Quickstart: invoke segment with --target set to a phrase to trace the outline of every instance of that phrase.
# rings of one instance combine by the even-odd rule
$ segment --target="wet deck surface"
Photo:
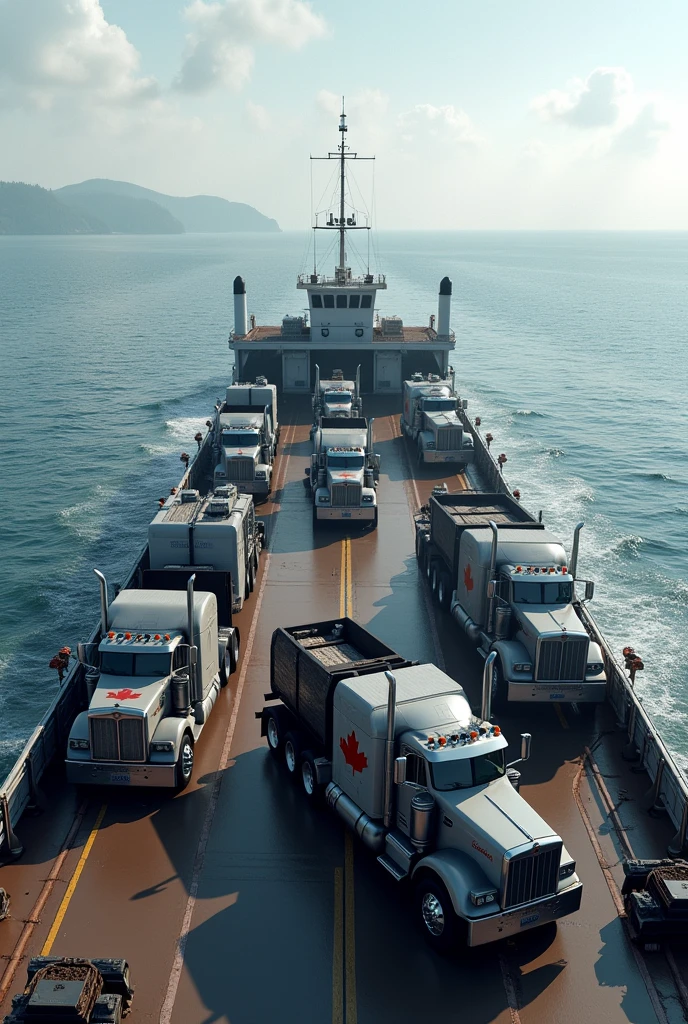
[[[578,1024],[581,1020],[642,1024],[659,1020],[636,956],[627,940],[611,891],[620,881],[620,849],[597,785],[582,775],[578,804],[573,793],[584,748],[590,746],[637,856],[662,855],[672,830],[666,821],[650,819],[639,804],[648,782],[618,758],[623,742],[605,708],[587,723],[571,708],[522,706],[501,721],[517,758],[519,732],[533,733],[533,757],[523,768],[523,794],[563,837],[584,884],[582,909],[557,927],[445,959],[432,954],[412,923],[406,894],[326,809],[313,808],[268,752],[254,716],[269,685],[269,644],[273,629],[349,613],[408,658],[437,662],[464,685],[475,708],[479,703],[481,661],[443,613],[432,609],[426,584],[417,577],[411,511],[444,479],[453,490],[464,482],[433,467],[417,469],[399,435],[396,402],[376,409],[375,439],[382,458],[379,528],[371,533],[312,527],[311,507],[303,479],[310,451],[307,402],[285,404],[275,500],[261,509],[270,537],[254,595],[240,615],[243,659],[197,746],[194,779],[179,797],[139,790],[77,794],[55,777],[47,788],[47,808],[41,816],[24,818],[19,829],[26,851],[21,860],[0,869],[0,882],[12,895],[12,917],[0,925],[0,981],[14,993],[23,987],[25,959],[49,946],[54,955],[126,956],[136,988],[131,1022],[265,1024],[368,1024],[424,1018],[432,1010],[453,1021]],[[78,810],[84,817],[39,915],[34,911]],[[683,1019],[673,989],[650,967],[669,1021]],[[612,888],[600,866],[600,855],[610,863]]]

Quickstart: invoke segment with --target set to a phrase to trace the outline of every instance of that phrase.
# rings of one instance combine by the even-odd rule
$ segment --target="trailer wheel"
[[[283,739],[283,724],[279,709],[270,708],[265,713],[265,730],[269,749],[273,756],[279,757],[282,753]]]
[[[287,769],[289,773],[292,777],[296,777],[301,755],[301,745],[297,734],[291,731],[286,733],[283,746],[284,758]]]
[[[447,610],[449,607],[451,599],[451,581],[448,573],[441,571],[439,578],[437,592],[438,602],[441,608]]]
[[[426,552],[425,565],[425,573],[429,586],[432,582],[432,574],[435,561],[432,557],[430,547],[428,547],[428,551]]]
[[[442,572],[441,567],[437,562],[433,562],[431,570],[431,588],[433,596],[436,602],[439,602],[439,584]]]
[[[189,734],[185,733],[182,740],[176,765],[175,780],[175,791],[180,792],[186,788],[192,777],[194,761],[194,749],[193,742]]]
[[[314,755],[309,749],[302,754],[301,763],[301,778],[304,790],[310,801],[315,801],[320,794],[322,788],[317,781],[317,772]]]
[[[415,886],[415,899],[416,917],[426,939],[433,948],[440,952],[447,952],[457,944],[461,933],[460,922],[454,911],[449,894],[441,881],[433,875],[426,875]]]

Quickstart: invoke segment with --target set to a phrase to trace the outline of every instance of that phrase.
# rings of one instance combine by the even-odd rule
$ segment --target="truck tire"
[[[449,574],[445,571],[441,571],[438,583],[437,596],[439,605],[443,610],[448,610],[451,602],[451,580]]]
[[[247,567],[247,583],[250,594],[254,591],[255,585],[255,566],[253,558],[251,558]]]
[[[437,876],[426,873],[415,885],[415,915],[426,940],[437,952],[448,952],[458,944],[462,935],[462,923],[455,913],[447,889]]]
[[[508,703],[507,696],[507,688],[502,665],[501,660],[498,656],[493,667],[492,696],[492,707],[497,712],[504,712]]]
[[[231,636],[229,644],[230,660],[230,669],[231,673],[235,673],[239,661],[240,651],[240,637],[238,629],[235,628]]]
[[[425,575],[428,583],[431,587],[433,568],[435,564],[435,560],[432,556],[432,551],[429,545],[426,553],[425,562]]]
[[[432,565],[430,581],[433,598],[439,604],[439,583],[442,572],[442,568],[436,560]]]
[[[315,763],[315,758],[311,750],[307,750],[301,756],[301,779],[304,791],[311,802],[315,802],[321,794],[322,787],[317,783],[317,771]]]
[[[176,765],[175,776],[175,791],[180,792],[185,789],[192,777],[194,760],[194,747],[192,737],[187,733],[185,733],[182,740]]]
[[[317,509],[314,506],[312,513],[312,517],[313,527],[314,529],[318,527]]]
[[[233,671],[231,653],[230,641],[229,641],[223,655],[222,661],[219,667],[219,678],[221,688],[225,688],[229,681],[229,678]]]
[[[283,740],[284,736],[283,719],[277,708],[270,708],[265,713],[265,729],[269,749],[272,755],[279,758],[282,754]]]
[[[300,773],[299,768],[301,757],[301,744],[299,738],[298,733],[290,731],[284,735],[283,747],[284,761],[290,775],[295,779]]]

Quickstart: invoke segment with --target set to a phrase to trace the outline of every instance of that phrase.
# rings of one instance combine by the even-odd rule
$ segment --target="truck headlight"
[[[90,749],[90,743],[88,739],[70,739],[69,744],[70,749],[77,750],[86,750]]]
[[[528,672],[532,671],[532,663],[518,663],[513,666],[514,671],[521,672]]]
[[[365,503],[372,503],[374,500],[374,495],[363,495],[361,500]]]
[[[151,744],[151,751],[156,752],[162,753],[163,752],[168,753],[173,752],[174,748],[174,744],[170,741],[156,741]]]
[[[328,493],[327,495],[322,495],[318,497],[318,501],[321,503],[327,503],[330,501],[330,497]]]
[[[590,674],[595,675],[599,674],[603,671],[604,667],[603,663],[591,663],[586,666],[586,674]]]
[[[470,896],[472,903],[476,906],[480,906],[494,902],[498,894],[496,889],[486,889],[485,890],[471,891]]]
[[[426,450],[434,450],[435,448],[435,442],[433,441],[428,441],[425,446]]]
[[[256,470],[255,475],[256,479],[265,479],[266,477],[266,471],[264,470]]]
[[[560,866],[559,873],[559,879],[562,880],[571,877],[575,872],[577,862],[573,861],[566,864]]]
[[[467,436],[463,438],[462,448],[474,448],[474,443],[473,439],[471,436]]]

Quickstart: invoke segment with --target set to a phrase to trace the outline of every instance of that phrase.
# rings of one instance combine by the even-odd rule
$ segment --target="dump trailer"
[[[69,734],[66,762],[67,781],[78,784],[185,788],[192,776],[195,746],[215,705],[219,693],[237,667],[239,655],[239,632],[232,622],[232,587],[230,573],[182,569],[148,570],[141,573],[141,588],[123,590],[109,604],[105,577],[98,572],[101,590],[101,628],[99,644],[79,644],[79,659],[87,665],[88,708],[76,717]]]
[[[333,369],[331,379],[321,379],[319,366],[315,364],[315,386],[312,400],[314,425],[317,426],[322,416],[330,418],[349,418],[362,416],[362,402],[360,392],[360,364],[357,368],[355,380],[344,380],[342,370]]]
[[[416,445],[418,463],[458,463],[464,465],[474,462],[474,444],[472,434],[464,429],[458,410],[466,408],[467,403],[455,393],[454,372],[451,368],[448,376],[444,379],[435,374],[424,375],[420,372],[412,374],[411,379],[403,382],[402,393],[403,409],[400,422],[401,432]]]
[[[257,498],[266,498],[270,492],[274,459],[279,437],[276,385],[270,385],[264,377],[259,377],[254,384],[234,383],[227,388],[225,403],[218,408],[214,426],[214,447],[215,467],[213,480],[215,489],[226,484],[234,484],[240,492],[253,494]]]
[[[416,516],[416,555],[437,603],[448,611],[485,658],[492,649],[497,652],[494,671],[494,702],[496,707],[511,701],[558,701],[582,703],[604,702],[606,694],[606,674],[600,646],[590,639],[579,614],[580,602],[593,598],[593,582],[575,579],[581,523],[577,526],[570,561],[559,539],[508,494],[475,492],[442,493],[436,488],[427,505]],[[583,596],[577,595],[576,584],[583,589]]]
[[[628,860],[623,865],[625,876],[622,891],[630,935],[637,944],[647,951],[656,951],[668,943],[684,943],[688,937],[688,862],[684,859],[667,859],[657,860]]]
[[[232,484],[220,487],[203,498],[196,489],[181,490],[167,499],[149,526],[148,536],[150,569],[157,570],[191,567],[223,571],[230,574],[233,587],[232,612],[239,612],[254,589],[265,532],[264,523],[257,519],[252,496],[238,493],[236,486]]]
[[[315,526],[320,520],[354,520],[373,527],[377,527],[378,515],[376,492],[381,458],[373,452],[373,421],[358,416],[346,419],[321,417],[318,427],[313,431],[313,452],[310,466],[306,470],[313,498],[313,521]]]
[[[48,1024],[61,1024],[68,1021],[78,1024],[119,1024],[130,1011],[133,995],[128,963],[123,959],[79,958],[63,958],[48,956],[37,956],[28,961],[27,982],[23,993],[12,998],[12,1012],[3,1018],[3,1024],[27,1024],[38,1021]]]
[[[499,726],[473,714],[462,687],[434,665],[409,662],[348,617],[303,626],[277,629],[272,636],[269,703],[257,714],[270,750],[313,801],[319,797],[354,831],[396,881],[412,883],[416,917],[429,942],[440,950],[450,948],[460,940],[473,947],[508,937],[568,915],[579,908],[582,888],[573,861],[561,839],[518,793],[517,773],[505,760],[507,742]],[[521,737],[521,761],[529,756],[530,735]]]

